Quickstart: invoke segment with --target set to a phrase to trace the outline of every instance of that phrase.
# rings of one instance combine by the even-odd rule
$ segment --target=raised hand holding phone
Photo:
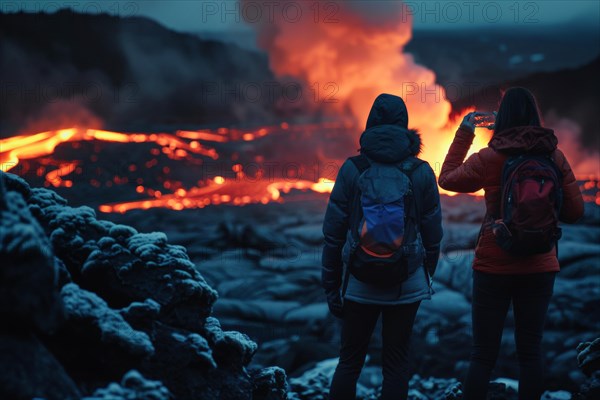
[[[475,112],[474,119],[474,123],[475,127],[484,127],[488,129],[494,129],[494,127],[496,116],[496,112]]]
[[[475,127],[475,121],[474,119],[476,112],[470,112],[464,116],[463,120],[461,123],[461,127],[465,128],[469,131],[473,133],[474,133]]]
[[[494,125],[497,112],[482,112],[474,111],[465,115],[461,124],[462,127],[466,128],[470,131],[474,133],[476,127],[484,127],[491,130],[494,129]]]

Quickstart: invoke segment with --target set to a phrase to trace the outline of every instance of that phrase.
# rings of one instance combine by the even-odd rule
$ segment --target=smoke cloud
[[[385,92],[400,95],[406,101],[409,111],[409,126],[425,130],[439,129],[447,124],[451,107],[444,97],[444,89],[435,83],[435,73],[416,63],[411,55],[401,52],[411,38],[412,23],[410,15],[403,3],[397,1],[375,2],[301,2],[286,0],[280,2],[282,12],[272,12],[272,18],[264,18],[254,21],[244,13],[245,19],[258,31],[258,45],[269,53],[270,67],[278,77],[291,76],[301,78],[314,95],[316,102],[330,112],[337,113],[349,111],[361,125],[365,121],[372,102],[378,94]],[[247,0],[242,0],[242,7],[251,3]],[[263,9],[261,14],[266,15],[269,10]]]

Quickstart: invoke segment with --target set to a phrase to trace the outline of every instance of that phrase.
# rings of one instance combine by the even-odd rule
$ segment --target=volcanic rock
[[[582,343],[577,346],[577,359],[579,366],[586,375],[590,376],[594,372],[600,370],[600,338],[596,338],[594,341],[590,342]]]
[[[120,384],[114,383],[109,384],[106,388],[97,389],[92,396],[83,398],[82,400],[129,400],[133,399],[138,400],[170,400],[174,398],[166,387],[160,382],[145,379],[138,371],[133,370],[125,374]]]
[[[87,396],[91,399],[252,399],[284,399],[286,395],[285,372],[275,368],[246,370],[258,346],[245,335],[235,331],[223,331],[218,320],[209,316],[218,294],[205,281],[192,263],[183,247],[169,244],[164,233],[139,233],[133,228],[97,219],[94,211],[87,207],[72,208],[60,197],[45,189],[31,189],[26,182],[11,174],[0,173],[0,214],[0,256],[7,261],[0,267],[0,312],[8,323],[0,329],[1,365],[3,370],[1,398],[20,399],[36,397],[61,400]]]
[[[54,356],[34,335],[26,330],[7,333],[5,327],[0,334],[0,371],[0,399],[28,400],[35,398],[44,398],[48,400],[76,400],[80,398],[80,391],[74,382]]]
[[[42,228],[32,215],[23,197],[30,194],[29,187],[13,177],[6,181],[0,177],[0,259],[4,260],[0,266],[0,312],[3,322],[0,332],[0,368],[3,372],[0,376],[0,398],[13,399],[30,399],[34,397],[45,397],[49,399],[78,399],[80,394],[78,388],[57,360],[39,340],[33,332],[52,333],[62,324],[63,308],[58,285],[60,268],[52,252],[52,247]]]

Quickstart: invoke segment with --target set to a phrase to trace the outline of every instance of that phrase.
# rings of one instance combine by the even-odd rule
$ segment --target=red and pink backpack
[[[495,220],[492,227],[498,245],[507,252],[516,255],[529,255],[549,252],[556,245],[562,234],[558,225],[563,196],[562,191],[562,175],[552,157],[548,155],[540,155],[522,154],[510,157],[505,162],[502,173],[501,188],[500,219]]]

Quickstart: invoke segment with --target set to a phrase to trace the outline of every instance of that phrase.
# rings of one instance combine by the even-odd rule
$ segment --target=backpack
[[[410,157],[398,164],[372,163],[363,155],[349,158],[359,170],[358,187],[351,205],[352,207],[348,238],[350,250],[343,291],[344,293],[348,282],[348,272],[360,281],[381,286],[393,286],[405,280],[411,272],[421,266],[424,258],[424,252],[418,231],[418,210],[413,194],[411,176],[414,170],[425,162],[414,157]]]
[[[501,182],[501,190],[500,219],[493,221],[492,228],[497,244],[508,253],[519,256],[546,253],[556,245],[562,234],[561,230],[558,226],[559,216],[563,198],[562,189],[562,174],[550,155],[534,155],[522,154],[507,158],[503,168]]]

